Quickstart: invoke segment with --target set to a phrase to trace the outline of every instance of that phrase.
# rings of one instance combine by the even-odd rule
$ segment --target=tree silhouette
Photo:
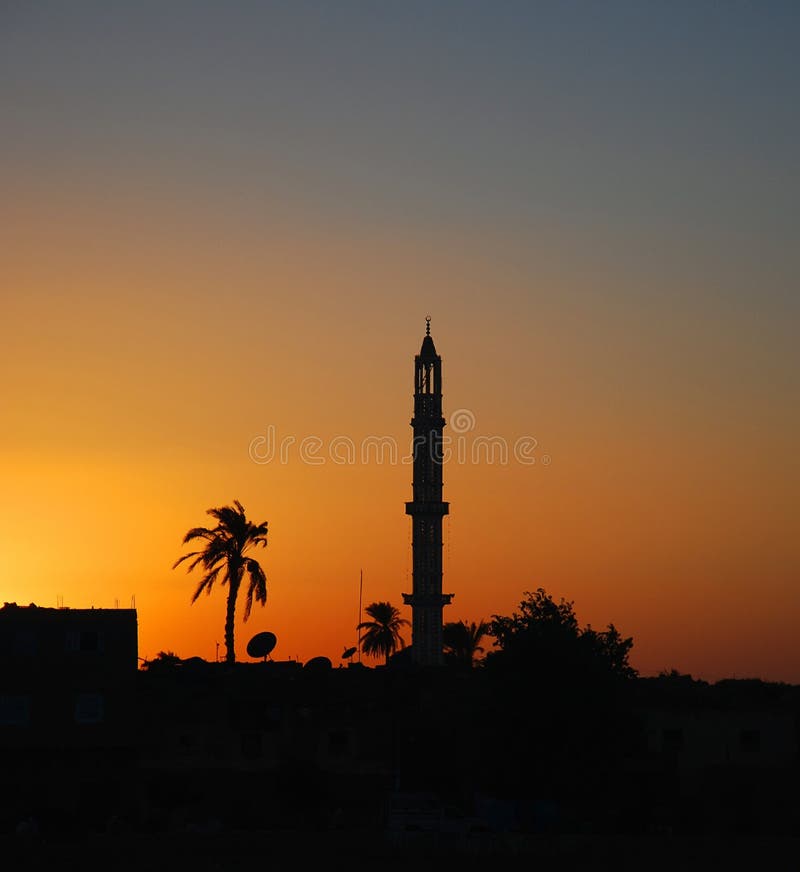
[[[545,795],[555,796],[563,790],[595,799],[601,784],[613,783],[632,746],[640,740],[640,723],[630,703],[636,690],[635,671],[627,661],[633,640],[622,637],[613,625],[600,632],[579,624],[572,601],[556,600],[540,587],[532,592],[528,591],[511,616],[493,615],[491,630],[497,646],[485,655],[485,674],[490,677],[492,719],[474,746],[492,748],[492,754],[484,759],[481,778],[490,789],[520,796],[529,794],[532,784]]]
[[[147,671],[159,670],[167,668],[172,668],[181,665],[182,660],[177,654],[170,650],[168,651],[160,650],[155,657],[150,660],[144,660],[142,668]]]
[[[190,529],[183,538],[183,545],[198,539],[205,543],[202,549],[191,552],[179,558],[173,565],[173,569],[186,560],[194,558],[187,568],[188,573],[199,565],[204,573],[190,601],[195,602],[204,590],[209,595],[215,581],[219,578],[221,584],[228,586],[225,628],[226,664],[235,663],[234,633],[234,622],[236,602],[240,586],[245,574],[249,579],[245,601],[244,620],[248,620],[254,599],[264,605],[267,595],[265,572],[258,561],[246,555],[248,549],[255,546],[267,547],[267,522],[253,523],[247,519],[244,508],[238,500],[234,500],[234,505],[207,509],[207,513],[218,522],[214,528],[197,527]]]
[[[614,624],[610,623],[604,631],[595,631],[589,625],[581,631],[581,640],[604,664],[610,673],[619,677],[632,678],[637,676],[637,670],[630,665],[628,659],[629,653],[633,645],[633,637],[623,638]]]
[[[472,667],[477,653],[483,653],[484,649],[480,644],[484,637],[489,634],[490,624],[480,619],[479,623],[473,622],[468,624],[463,621],[445,623],[442,629],[442,637],[445,657],[448,661],[468,667]]]
[[[638,673],[627,661],[633,642],[632,638],[623,638],[612,623],[603,631],[596,631],[590,626],[580,628],[572,603],[561,599],[558,603],[541,587],[533,592],[526,591],[517,611],[510,616],[494,615],[489,630],[496,639],[499,650],[487,654],[487,665],[505,665],[532,670],[563,679],[570,675],[574,678],[612,676],[620,678],[632,678]]]
[[[366,606],[365,611],[373,620],[359,623],[356,629],[365,631],[360,640],[364,652],[370,656],[379,657],[383,656],[387,665],[390,657],[400,648],[405,648],[405,642],[400,634],[400,628],[410,622],[400,617],[399,609],[393,606],[388,602],[376,602]]]
[[[580,630],[572,603],[561,599],[558,603],[541,587],[534,592],[526,591],[517,611],[508,616],[494,615],[491,624],[491,633],[496,639],[499,650],[489,659],[496,662],[503,660],[523,661],[540,654],[557,654],[572,645],[579,638]]]

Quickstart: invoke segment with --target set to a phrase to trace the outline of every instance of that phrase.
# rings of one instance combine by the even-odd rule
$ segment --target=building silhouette
[[[29,834],[39,829],[48,836],[66,832],[80,819],[104,822],[124,809],[132,812],[136,803],[135,788],[139,737],[136,687],[138,676],[137,612],[133,609],[88,609],[50,608],[6,603],[0,610],[0,757],[3,761],[0,794],[0,834],[17,825]],[[22,868],[11,859],[2,868]]]
[[[0,610],[0,740],[17,745],[47,746],[81,745],[88,735],[96,745],[121,731],[128,722],[132,687],[137,673],[137,612],[133,609],[93,609],[47,608],[6,602]]]
[[[443,480],[442,473],[443,450],[442,381],[441,357],[437,353],[430,331],[430,318],[426,318],[426,332],[419,354],[415,356],[413,437],[413,500],[406,503],[406,513],[412,517],[413,589],[411,594],[403,593],[404,602],[412,607],[412,655],[414,662],[420,665],[437,665],[442,663],[442,607],[449,603],[453,594],[442,594],[442,534],[443,518],[449,511],[449,503],[442,501]]]

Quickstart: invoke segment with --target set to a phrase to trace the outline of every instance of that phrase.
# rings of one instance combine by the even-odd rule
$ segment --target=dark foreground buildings
[[[248,867],[231,861],[230,851],[269,850],[273,860],[324,854],[335,841],[342,867],[366,855],[385,859],[392,870],[410,857],[541,855],[559,845],[612,851],[635,850],[650,869],[667,856],[689,869],[682,839],[703,839],[705,862],[722,860],[730,842],[743,852],[741,838],[782,840],[800,837],[800,801],[797,797],[799,692],[794,686],[742,681],[710,685],[682,676],[624,680],[616,684],[534,685],[524,671],[444,666],[433,671],[399,659],[385,667],[329,667],[295,662],[211,663],[195,659],[136,670],[136,620],[134,612],[5,606],[0,615],[0,849],[19,850],[27,838],[53,845],[93,834],[116,842],[112,868],[171,868],[160,847],[125,866],[125,860],[153,840],[185,838],[179,853],[197,869]]]

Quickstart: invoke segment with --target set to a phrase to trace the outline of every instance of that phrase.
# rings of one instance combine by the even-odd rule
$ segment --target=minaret
[[[442,501],[442,464],[443,458],[442,431],[446,421],[442,416],[442,398],[441,357],[437,354],[430,332],[430,317],[426,321],[426,334],[419,354],[415,356],[415,381],[413,431],[413,501],[406,503],[406,513],[412,516],[413,593],[403,594],[404,602],[412,607],[412,652],[414,661],[421,665],[437,665],[442,663],[442,607],[449,603],[453,594],[442,594],[442,519],[449,511],[449,504]]]

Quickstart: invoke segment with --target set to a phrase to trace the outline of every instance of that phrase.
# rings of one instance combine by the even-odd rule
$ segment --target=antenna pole
[[[358,623],[361,624],[362,620],[362,601],[363,579],[363,568],[360,572],[359,595],[359,612]],[[357,643],[358,653],[358,662],[361,663],[360,631],[360,629],[358,631]]]

